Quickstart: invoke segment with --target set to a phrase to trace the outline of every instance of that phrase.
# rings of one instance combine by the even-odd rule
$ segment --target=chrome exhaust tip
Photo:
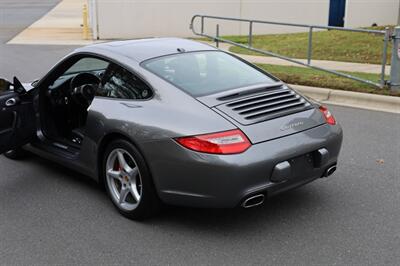
[[[257,194],[259,195],[252,196],[243,201],[242,206],[244,208],[250,208],[258,206],[264,203],[265,196],[263,195],[265,194]]]
[[[337,165],[332,165],[334,166],[329,167],[325,172],[324,176],[327,177],[331,176],[336,170],[337,169]]]

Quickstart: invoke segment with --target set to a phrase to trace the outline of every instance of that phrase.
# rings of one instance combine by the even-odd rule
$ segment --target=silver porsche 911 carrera
[[[103,43],[80,48],[64,58],[42,78],[30,84],[21,83],[16,77],[13,81],[0,80],[0,152],[12,159],[17,159],[28,151],[78,171],[99,181],[105,188],[114,205],[125,216],[134,219],[141,219],[156,213],[162,203],[211,208],[252,207],[262,204],[265,198],[330,175],[335,171],[342,141],[342,130],[328,109],[303,96],[276,78],[244,60],[205,44],[183,39],[165,38]]]

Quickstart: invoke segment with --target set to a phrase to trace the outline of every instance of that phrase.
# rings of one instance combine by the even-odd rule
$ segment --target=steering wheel
[[[71,79],[70,85],[70,89],[71,99],[76,103],[82,106],[87,107],[91,104],[95,96],[96,91],[101,81],[99,77],[91,73],[80,73]]]

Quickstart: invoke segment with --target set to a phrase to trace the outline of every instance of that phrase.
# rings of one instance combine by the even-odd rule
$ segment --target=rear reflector
[[[331,125],[335,125],[336,123],[336,121],[334,117],[328,109],[324,106],[320,106],[319,109],[322,112],[327,123]]]
[[[183,146],[189,149],[196,151],[205,153],[218,154],[234,154],[241,153],[247,150],[251,145],[251,143],[243,132],[237,129],[223,132],[209,134],[194,136],[177,138],[176,141]]]

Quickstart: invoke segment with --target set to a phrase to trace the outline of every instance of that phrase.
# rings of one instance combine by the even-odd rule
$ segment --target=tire
[[[4,153],[4,156],[8,158],[8,159],[15,160],[19,160],[25,158],[27,155],[27,151],[26,151],[21,148],[16,148],[18,149],[11,150]]]
[[[108,195],[114,205],[121,214],[129,219],[140,220],[154,216],[160,209],[160,201],[158,197],[147,165],[143,157],[135,146],[125,140],[115,140],[108,145],[103,156],[102,173],[102,179]]]

